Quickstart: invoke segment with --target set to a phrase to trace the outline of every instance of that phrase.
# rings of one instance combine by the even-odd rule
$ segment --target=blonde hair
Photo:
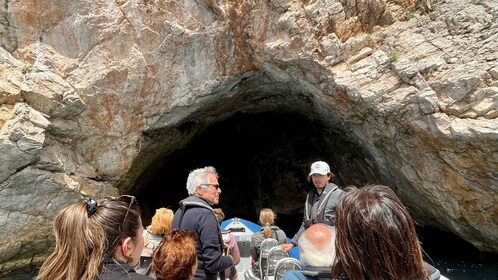
[[[173,211],[170,209],[164,208],[161,208],[157,209],[155,214],[152,218],[152,222],[151,223],[147,228],[148,231],[155,235],[163,235],[171,231],[171,228],[174,215]]]
[[[263,230],[265,238],[269,238],[272,237],[272,231],[270,227],[270,226],[274,224],[276,217],[276,216],[275,212],[271,209],[267,208],[263,208],[260,212],[259,219],[259,225],[264,226],[264,230]]]
[[[56,280],[69,279],[94,279],[98,274],[104,253],[105,233],[103,227],[90,221],[87,216],[86,203],[80,203],[68,206],[64,209],[55,217],[54,224],[54,233],[56,241],[54,252],[49,256],[43,264],[36,279],[52,279]],[[86,242],[91,241],[91,243]]]
[[[113,257],[114,253],[124,238],[131,237],[134,242],[141,226],[140,209],[134,197],[132,201],[125,196],[114,198],[107,198],[95,205],[95,211],[89,212],[87,202],[76,203],[65,208],[56,215],[54,222],[55,248],[53,253],[45,260],[40,269],[37,280],[92,280],[97,278],[105,261]]]
[[[218,222],[219,223],[220,223],[224,220],[225,216],[225,215],[222,210],[221,208],[214,208],[213,210],[215,214],[216,218]]]

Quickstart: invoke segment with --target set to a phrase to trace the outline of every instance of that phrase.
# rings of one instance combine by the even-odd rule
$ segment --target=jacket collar
[[[210,204],[204,199],[194,195],[192,195],[184,199],[179,202],[180,206],[184,206],[182,205],[189,206],[194,206],[206,208],[214,212],[214,211]]]

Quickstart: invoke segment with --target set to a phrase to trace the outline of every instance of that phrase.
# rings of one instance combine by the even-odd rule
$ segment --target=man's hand
[[[286,253],[287,252],[293,248],[295,246],[291,243],[285,243],[281,245],[280,245],[283,249]]]

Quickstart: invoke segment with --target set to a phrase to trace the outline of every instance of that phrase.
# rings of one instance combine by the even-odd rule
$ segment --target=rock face
[[[419,224],[436,226],[460,236],[483,251],[498,252],[498,2],[491,0],[474,1],[468,0],[367,0],[345,1],[334,0],[204,1],[133,0],[65,1],[4,1],[1,6],[0,91],[0,236],[0,271],[37,263],[49,253],[53,244],[51,221],[62,208],[87,196],[97,197],[138,192],[152,176],[162,162],[208,128],[237,114],[291,113],[319,126],[318,132],[305,137],[319,143],[296,164],[304,170],[317,155],[331,161],[339,178],[344,184],[375,181],[389,185],[399,194]],[[281,170],[281,185],[297,183],[292,172]],[[273,164],[271,154],[257,159],[262,169]],[[277,188],[276,194],[285,199],[289,194]],[[285,151],[292,157],[297,142]]]

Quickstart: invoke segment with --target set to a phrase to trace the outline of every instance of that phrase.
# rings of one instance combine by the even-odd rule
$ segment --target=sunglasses
[[[137,199],[133,196],[124,194],[113,199],[121,201],[128,203],[128,210],[126,210],[126,213],[120,228],[119,229],[119,235],[123,231],[124,225],[126,221],[127,218],[128,220],[128,214],[130,213],[131,205],[132,207],[133,203],[137,203]]]
[[[130,195],[120,195],[122,196],[112,198],[110,199],[121,201],[128,203],[128,207],[120,227],[119,229],[119,233],[118,237],[114,240],[112,244],[114,245],[120,238],[121,235],[124,228],[125,222],[126,222],[130,211],[133,204],[136,203],[137,203],[137,201],[135,197]]]
[[[205,183],[207,184],[200,184],[202,185],[210,187],[212,187],[216,190],[217,190],[221,187],[220,186],[219,184],[209,184]]]

